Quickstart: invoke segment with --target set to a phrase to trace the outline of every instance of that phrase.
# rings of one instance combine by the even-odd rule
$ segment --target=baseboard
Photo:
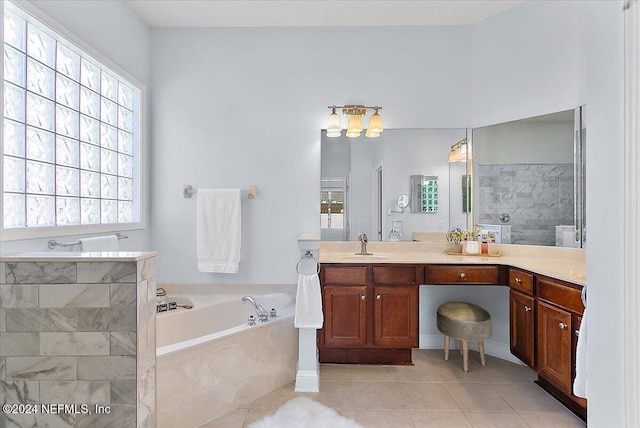
[[[319,392],[319,372],[315,371],[298,371],[296,375],[295,392]]]
[[[500,343],[500,342],[489,340],[484,342],[485,346],[485,353],[487,354],[501,359],[519,364],[524,364],[520,360],[511,354],[509,344]],[[420,349],[444,349],[444,337],[440,334],[421,334],[419,338]],[[450,345],[450,349],[459,349],[458,341],[452,338]],[[469,349],[477,351],[477,343],[473,342],[469,342]]]

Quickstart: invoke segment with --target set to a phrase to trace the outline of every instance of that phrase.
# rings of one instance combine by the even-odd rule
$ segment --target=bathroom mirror
[[[378,138],[327,138],[323,130],[321,136],[321,172],[325,190],[338,191],[340,203],[330,212],[340,211],[332,223],[339,231],[326,229],[327,215],[322,214],[321,240],[351,240],[350,230],[363,230],[371,240],[389,240],[394,221],[403,221],[403,240],[411,240],[414,232],[444,232],[452,227],[468,228],[475,224],[516,226],[522,221],[526,227],[538,226],[545,232],[534,232],[530,228],[517,233],[507,242],[543,245],[556,245],[556,226],[560,226],[560,245],[586,247],[586,222],[584,216],[584,149],[586,133],[585,108],[474,129],[388,129]],[[561,220],[542,222],[533,207],[545,200],[546,196],[521,208],[498,209],[499,198],[524,200],[527,192],[509,191],[506,186],[507,177],[521,176],[516,170],[504,172],[501,178],[487,176],[485,170],[497,165],[530,166],[530,180],[528,184],[532,194],[552,186],[540,167],[536,172],[534,164],[565,164],[561,168],[567,175],[561,180],[557,178],[557,202],[551,204],[563,216]],[[396,206],[398,194],[411,194],[411,176],[420,172],[438,175],[438,211],[427,215],[406,210],[401,214]],[[470,162],[448,162],[447,156],[452,145],[466,137],[474,150]],[[535,234],[545,239],[525,242],[523,238]],[[569,178],[569,170],[573,170],[573,178]],[[330,209],[325,203],[324,214]],[[557,134],[562,134],[562,141],[558,140]]]
[[[404,194],[402,194],[397,197],[396,204],[399,209],[403,211],[405,209],[409,206],[409,199],[408,195]]]
[[[321,139],[321,149],[322,201],[327,201],[325,190],[330,190],[328,183],[341,177],[344,184],[339,186],[345,192],[341,209],[344,214],[338,224],[344,227],[344,234],[327,229],[328,202],[321,206],[321,240],[343,240],[353,240],[359,230],[367,233],[370,241],[384,241],[397,239],[393,225],[402,222],[402,240],[413,240],[413,232],[445,232],[449,228],[450,218],[449,202],[450,198],[449,167],[447,156],[452,145],[466,137],[467,129],[446,129],[388,129],[377,138],[349,138],[345,136],[330,138],[322,130]],[[431,186],[430,212],[413,212],[407,208],[414,205],[411,194],[411,175],[427,173],[437,178],[437,191]],[[404,205],[404,198],[398,199],[398,195],[408,195],[409,203],[404,210],[398,206],[398,202]],[[455,210],[463,214],[461,203],[456,203]]]
[[[471,166],[472,182],[472,222],[492,230],[500,230],[504,237],[510,235],[508,242],[518,244],[579,247],[585,247],[584,196],[584,148],[586,133],[584,122],[584,107],[576,109],[473,129],[473,153]]]

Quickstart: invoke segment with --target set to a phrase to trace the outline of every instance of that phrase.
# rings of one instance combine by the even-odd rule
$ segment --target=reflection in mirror
[[[502,237],[510,236],[510,242],[516,244],[580,246],[575,239],[574,140],[574,110],[480,128],[473,129],[473,156],[472,169],[474,177],[473,194],[473,222],[486,230],[498,230]]]
[[[401,210],[403,210],[407,208],[409,204],[409,199],[408,195],[404,194],[402,194],[397,197],[396,203],[397,207]]]
[[[411,212],[416,213],[433,213],[438,211],[438,176],[415,175],[411,175],[411,199],[412,201]]]
[[[350,240],[350,230],[362,231],[368,235],[370,241],[412,240],[415,232],[441,232],[443,236],[449,228],[450,218],[449,171],[448,154],[452,145],[466,137],[466,129],[388,129],[376,139],[339,137],[327,138],[324,130],[321,135],[321,169],[322,183],[329,178],[342,178],[345,183],[343,214],[344,238],[339,238],[338,233],[327,231],[328,221],[322,219],[321,239],[339,239]],[[438,176],[437,210],[426,214],[397,209],[397,195],[410,194],[410,176],[416,174]],[[462,214],[461,199],[457,199],[455,210]],[[321,216],[327,214],[321,208]]]
[[[321,181],[321,239],[326,240],[348,240],[347,233],[347,228],[345,224],[345,218],[347,218],[345,211],[345,200],[346,186],[345,179],[341,177],[335,178],[323,177]]]

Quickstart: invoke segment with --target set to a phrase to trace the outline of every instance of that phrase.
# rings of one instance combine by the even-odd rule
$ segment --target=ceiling
[[[150,27],[312,27],[335,26],[416,26],[439,25],[467,25],[476,23],[516,6],[525,0],[330,0],[153,0],[127,0],[141,19]]]

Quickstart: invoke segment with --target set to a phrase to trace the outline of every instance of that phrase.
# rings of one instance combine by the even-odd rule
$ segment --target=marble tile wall
[[[500,215],[504,213],[510,215],[511,235],[511,242],[515,244],[544,245],[555,245],[555,225],[572,225],[574,221],[574,173],[572,164],[480,164],[478,168],[478,223],[501,224]]]
[[[67,404],[88,405],[88,413],[79,407],[54,414],[0,413],[0,428],[42,426],[57,427],[154,427],[155,421],[155,259],[151,257],[137,261],[71,262],[0,262],[0,403],[5,404]],[[95,404],[109,409],[109,413],[96,413]]]

